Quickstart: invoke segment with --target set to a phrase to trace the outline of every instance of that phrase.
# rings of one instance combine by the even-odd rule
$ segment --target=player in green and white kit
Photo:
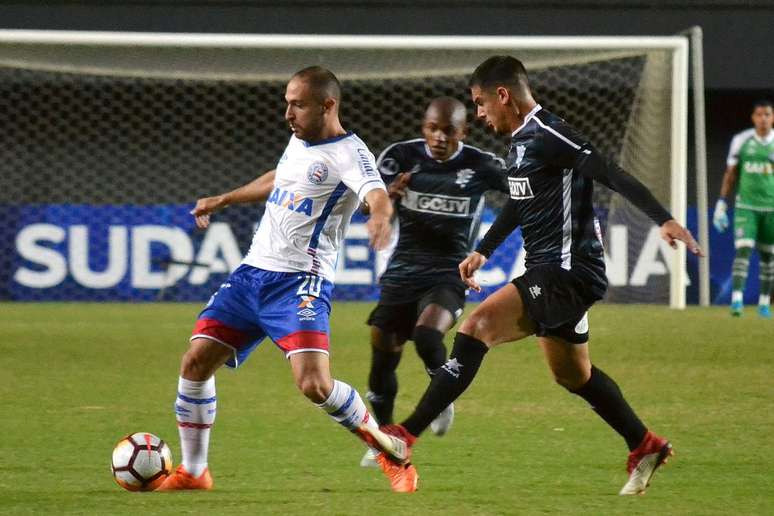
[[[760,290],[758,312],[762,317],[771,318],[770,297],[774,283],[774,129],[774,109],[771,101],[766,100],[756,102],[753,107],[752,120],[754,127],[738,134],[733,138],[727,160],[727,166],[713,218],[713,224],[720,233],[728,227],[727,204],[726,199],[738,181],[735,206],[734,232],[736,253],[732,269],[732,295],[731,310],[733,316],[741,316],[743,308],[743,290],[746,282],[749,259],[754,247],[758,249],[760,261]]]

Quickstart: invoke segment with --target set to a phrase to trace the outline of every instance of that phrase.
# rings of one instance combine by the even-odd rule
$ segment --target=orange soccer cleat
[[[401,464],[409,462],[411,454],[411,449],[417,438],[407,432],[403,426],[399,425],[386,425],[377,429],[364,424],[355,431],[362,440],[370,447],[386,454],[393,462]]]
[[[174,473],[167,477],[161,485],[155,490],[160,491],[189,490],[210,490],[213,486],[213,479],[207,467],[199,477],[193,476],[185,470],[184,466],[181,463],[177,468]]]
[[[416,468],[409,462],[399,464],[388,458],[385,453],[379,453],[375,459],[390,482],[392,491],[402,493],[410,493],[416,491],[419,477]]]

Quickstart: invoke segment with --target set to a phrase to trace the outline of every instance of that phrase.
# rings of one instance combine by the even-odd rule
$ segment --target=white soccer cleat
[[[437,436],[442,436],[446,434],[451,427],[454,420],[454,407],[453,403],[445,408],[430,424],[431,431]]]
[[[666,462],[673,453],[672,445],[665,439],[648,431],[640,446],[629,454],[627,467],[630,477],[619,493],[619,495],[639,495],[644,494],[657,468]]]
[[[368,448],[366,452],[362,458],[360,462],[360,466],[364,468],[381,468],[377,460],[377,456],[379,453],[379,451],[372,448]]]

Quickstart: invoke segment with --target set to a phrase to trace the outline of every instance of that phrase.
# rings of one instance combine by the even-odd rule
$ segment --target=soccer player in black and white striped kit
[[[629,478],[619,494],[643,494],[654,472],[673,453],[670,442],[647,429],[624,398],[617,384],[589,359],[587,310],[606,293],[607,283],[601,237],[592,204],[593,180],[613,189],[647,214],[660,228],[662,238],[675,248],[677,240],[684,242],[692,254],[703,255],[689,231],[676,222],[645,187],[611,160],[601,156],[586,138],[561,118],[542,108],[533,98],[523,64],[511,56],[493,56],[475,69],[469,84],[478,115],[497,133],[513,135],[506,161],[511,198],[479,245],[459,266],[461,278],[470,288],[479,289],[473,273],[483,266],[494,249],[520,225],[526,252],[526,272],[487,298],[460,325],[449,360],[439,368],[413,414],[401,424],[381,429],[391,435],[386,440],[383,433],[373,436],[375,445],[399,463],[408,461],[414,441],[446,406],[460,396],[472,381],[489,348],[535,335],[557,383],[587,401],[602,419],[624,438],[630,451],[627,463]]]
[[[397,369],[406,341],[413,341],[418,355],[430,374],[443,365],[447,358],[443,338],[463,311],[467,288],[459,276],[458,265],[472,249],[478,234],[487,191],[494,190],[504,194],[508,191],[503,159],[462,142],[467,130],[467,113],[463,103],[451,97],[437,97],[429,103],[422,121],[422,138],[397,142],[386,148],[378,158],[377,165],[390,195],[394,200],[399,236],[386,268],[380,279],[380,299],[370,315],[372,357],[367,398],[371,403],[373,414],[381,425],[392,423],[394,402],[398,391]],[[436,435],[445,435],[453,421],[454,409],[451,403],[430,425]],[[361,462],[362,467],[376,466],[375,454],[370,449]]]

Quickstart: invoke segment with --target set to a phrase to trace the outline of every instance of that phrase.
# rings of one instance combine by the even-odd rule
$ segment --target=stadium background
[[[551,380],[533,339],[492,350],[474,384],[457,403],[456,428],[441,440],[428,435],[414,456],[422,477],[420,491],[413,496],[389,496],[383,476],[358,467],[363,447],[300,397],[282,355],[267,341],[238,374],[218,374],[218,415],[209,461],[216,478],[216,489],[206,494],[134,495],[117,488],[108,471],[109,452],[122,434],[147,429],[169,441],[178,462],[179,448],[172,408],[177,370],[198,303],[4,303],[0,303],[0,397],[3,401],[3,438],[0,443],[0,514],[172,514],[314,514],[427,515],[552,514],[686,515],[772,514],[771,440],[774,351],[771,345],[771,321],[752,316],[732,320],[725,306],[677,311],[658,306],[599,304],[592,313],[593,361],[613,375],[647,424],[675,442],[678,456],[658,476],[645,497],[614,496],[624,479],[625,446],[577,397],[565,395]],[[164,31],[349,33],[518,34],[670,34],[696,23],[705,29],[710,196],[716,196],[729,136],[748,125],[750,102],[771,89],[769,61],[771,8],[759,1],[687,2],[629,1],[625,11],[611,1],[504,0],[355,2],[320,1],[175,1],[49,0],[44,3],[19,0],[0,4],[0,25],[7,28]],[[364,322],[372,304],[347,302],[334,308],[335,375],[365,392],[370,354]],[[111,212],[53,205],[48,214],[2,211],[3,225],[41,215],[69,225],[87,225],[119,216],[131,226],[178,223],[185,233],[187,193],[138,216],[121,205]],[[402,359],[396,414],[407,415],[427,385],[421,362],[410,352]],[[0,174],[0,195],[7,195],[17,183]],[[7,275],[13,258],[1,252],[0,272]],[[234,238],[242,238],[252,228],[234,226]],[[153,289],[142,294],[154,299],[160,293]]]
[[[35,280],[49,283],[45,289],[26,286],[13,277],[26,263],[32,277],[43,268],[26,262],[17,248],[5,250],[0,261],[0,298],[27,300],[114,299],[135,300],[201,300],[223,276],[173,262],[197,260],[203,236],[195,233],[186,217],[187,203],[197,196],[213,193],[232,186],[202,174],[220,168],[249,169],[250,153],[234,164],[230,148],[206,149],[199,155],[170,154],[170,168],[200,171],[205,179],[191,178],[189,191],[165,191],[158,170],[141,166],[142,158],[131,164],[131,157],[147,152],[154,135],[132,134],[133,118],[158,110],[166,90],[162,84],[134,84],[109,93],[127,98],[126,142],[114,142],[126,151],[125,157],[98,142],[99,120],[88,120],[89,113],[68,112],[67,104],[50,112],[49,122],[31,125],[31,131],[18,139],[4,139],[6,171],[14,169],[14,159],[23,161],[26,155],[17,151],[37,139],[51,143],[48,160],[40,164],[41,173],[19,177],[4,173],[0,211],[6,221],[2,240],[9,245],[27,224],[44,222],[48,227],[36,228],[52,240],[50,258],[56,276]],[[732,134],[749,126],[749,106],[754,99],[772,96],[766,63],[767,21],[774,12],[769,2],[718,0],[713,2],[677,1],[633,1],[624,10],[607,0],[552,2],[521,1],[411,2],[363,2],[287,0],[277,7],[274,2],[233,0],[164,2],[159,0],[84,2],[14,3],[3,7],[3,28],[263,33],[556,35],[560,34],[673,34],[694,24],[705,30],[705,63],[710,203],[717,195],[727,147]],[[142,226],[174,224],[181,230],[169,238],[190,238],[193,251],[187,256],[170,256],[158,242],[149,242],[143,281],[132,283],[129,270],[109,289],[87,288],[61,268],[73,266],[73,241],[89,251],[80,264],[99,272],[110,262],[110,234],[94,227],[94,221],[114,220],[132,234]],[[351,288],[339,289],[338,299],[373,299],[374,256],[363,256],[363,241],[356,231],[348,240],[343,262],[352,261]],[[714,302],[726,302],[732,247],[730,234],[719,236],[712,231],[712,295]],[[124,160],[127,168],[111,167],[108,172],[114,190],[101,193],[102,206],[88,207],[85,187],[99,162],[109,153]],[[11,121],[25,118],[23,85],[35,77],[12,77],[1,108]],[[213,130],[230,130],[235,148],[262,136],[246,116],[232,125],[227,111],[224,120],[215,120]],[[71,168],[70,162],[81,163],[81,173],[63,189],[52,193],[47,186],[52,178]],[[508,273],[514,271],[513,251],[520,246],[516,236],[490,266]],[[231,223],[232,236],[241,252],[245,252],[251,228]],[[133,185],[149,187],[168,204],[154,204],[150,210],[133,208],[134,203],[147,204],[146,191]],[[91,229],[82,240],[61,234],[74,224]],[[258,219],[260,209],[225,215],[222,220]],[[66,80],[48,77],[42,82],[49,88],[66,88]],[[692,281],[688,301],[696,300],[694,263],[688,262]],[[193,103],[207,97],[208,91],[191,91]],[[232,248],[228,235],[220,237],[221,252]],[[695,198],[692,173],[689,177],[689,205]],[[383,145],[363,135],[377,153]],[[188,278],[164,289],[172,277]],[[695,206],[689,206],[689,219],[696,222]],[[415,136],[417,129],[405,128],[405,137]],[[78,123],[90,126],[92,132],[78,130]],[[278,109],[271,105],[254,105],[255,109]],[[750,282],[758,282],[754,262]],[[192,135],[206,143],[208,134]],[[752,302],[756,288],[747,289]],[[137,264],[126,262],[123,267],[131,269]]]

